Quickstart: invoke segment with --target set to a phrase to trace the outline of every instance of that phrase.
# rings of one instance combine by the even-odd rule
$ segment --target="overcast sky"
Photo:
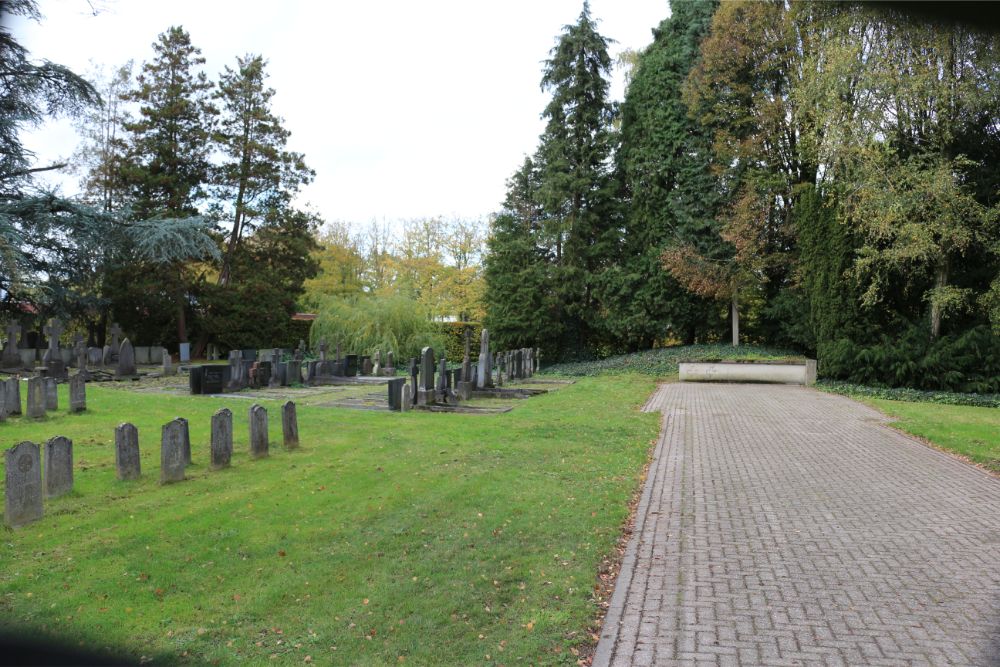
[[[505,193],[505,181],[535,147],[543,125],[539,115],[549,97],[539,90],[542,66],[564,25],[577,21],[582,0],[511,0],[489,3],[475,0],[283,2],[251,0],[172,0],[168,3],[136,0],[39,0],[42,22],[12,22],[10,28],[35,59],[48,59],[85,74],[93,65],[118,65],[132,58],[138,64],[152,57],[151,44],[168,26],[182,24],[206,59],[205,69],[211,79],[239,55],[261,53],[269,62],[269,85],[276,90],[273,105],[291,132],[290,149],[302,152],[317,175],[300,200],[329,220],[363,223],[373,219],[394,221],[433,216],[480,218],[496,210]],[[666,0],[591,0],[591,12],[602,34],[613,39],[612,57],[625,48],[640,49],[651,41],[651,29],[670,13]],[[42,163],[71,154],[78,140],[68,122],[51,123],[24,138]],[[615,97],[622,95],[621,72],[616,71]],[[63,181],[63,194],[75,193],[74,181]]]

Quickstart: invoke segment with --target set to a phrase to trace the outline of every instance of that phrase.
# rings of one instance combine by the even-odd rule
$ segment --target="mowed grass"
[[[979,407],[919,402],[911,402],[875,399],[869,399],[868,403],[897,420],[894,425],[904,431],[927,440],[936,445],[961,455],[1000,474],[1000,409],[988,407]]]
[[[7,631],[48,634],[88,649],[108,648],[163,664],[557,664],[575,663],[574,650],[591,640],[597,605],[592,595],[601,558],[613,550],[658,426],[658,415],[637,412],[654,387],[652,378],[587,378],[553,393],[521,402],[512,413],[488,416],[412,412],[403,414],[301,406],[298,414],[302,448],[288,453],[280,445],[280,403],[267,401],[271,427],[271,457],[254,461],[246,456],[248,399],[145,395],[88,386],[88,413],[56,416],[34,423],[17,418],[0,425],[5,445],[64,434],[74,440],[75,492],[47,502],[44,520],[14,531],[4,530],[0,544],[0,616]],[[168,486],[158,485],[160,426],[177,415],[189,418],[194,459],[187,481]],[[143,479],[121,483],[114,477],[113,426],[127,419],[139,427]],[[207,471],[210,415],[224,405],[235,412],[235,452],[230,470]],[[60,406],[69,399],[61,386]]]

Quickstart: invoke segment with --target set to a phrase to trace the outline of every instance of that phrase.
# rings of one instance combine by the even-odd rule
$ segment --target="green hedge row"
[[[1000,394],[993,393],[985,394],[924,390],[904,388],[877,387],[830,380],[822,380],[815,385],[822,390],[857,398],[875,398],[900,401],[919,402],[927,402],[945,404],[1000,408]]]

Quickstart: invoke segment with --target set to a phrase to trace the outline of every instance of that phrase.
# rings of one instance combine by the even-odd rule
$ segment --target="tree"
[[[131,135],[129,160],[124,166],[124,175],[132,190],[131,220],[162,221],[169,233],[187,226],[188,234],[181,233],[178,238],[191,240],[191,247],[207,247],[201,242],[206,226],[198,208],[209,172],[209,156],[215,110],[209,97],[212,86],[204,73],[195,69],[205,62],[198,49],[192,45],[188,33],[177,25],[161,34],[153,45],[155,59],[143,64],[135,90],[128,95],[129,100],[140,103],[138,120],[125,124]],[[173,254],[169,261],[158,261],[154,264],[164,287],[174,295],[178,341],[187,342],[187,310],[192,277],[186,274],[186,256]]]
[[[629,202],[622,232],[621,259],[603,275],[601,301],[607,309],[608,327],[629,350],[648,348],[670,335],[691,344],[697,334],[710,330],[714,314],[711,305],[687,290],[663,267],[661,255],[668,247],[693,243],[701,253],[714,257],[725,256],[726,248],[711,247],[720,245],[714,218],[719,206],[719,188],[712,167],[711,136],[691,117],[681,99],[682,84],[699,56],[699,45],[707,32],[716,3],[675,0],[671,3],[671,16],[654,29],[654,42],[638,55],[621,111],[621,140],[616,156],[623,197]]]
[[[305,165],[303,155],[285,150],[290,133],[282,124],[283,120],[273,114],[270,102],[276,91],[266,87],[265,61],[260,55],[249,55],[237,59],[237,69],[225,68],[214,96],[220,105],[221,113],[215,137],[225,161],[215,169],[214,181],[217,195],[228,206],[231,223],[217,283],[224,286],[231,280],[233,256],[244,236],[263,220],[269,209],[283,207],[292,199],[300,186],[311,181],[315,173]]]

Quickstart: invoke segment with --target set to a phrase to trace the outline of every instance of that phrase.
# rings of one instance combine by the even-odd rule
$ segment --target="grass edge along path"
[[[613,552],[659,425],[659,415],[638,413],[656,383],[650,378],[607,376],[578,383],[527,401],[505,415],[398,414],[300,406],[299,421],[303,450],[285,453],[280,446],[278,402],[269,402],[272,456],[255,462],[246,457],[246,400],[146,395],[88,387],[88,414],[54,416],[36,423],[13,419],[0,426],[6,444],[64,434],[74,439],[75,492],[47,502],[45,519],[16,531],[5,531],[0,542],[0,619],[23,632],[49,633],[87,649],[116,648],[154,663],[235,664],[566,664],[588,645],[598,607],[593,592],[602,558]],[[185,483],[158,486],[159,426],[178,414],[190,419],[194,464]],[[127,484],[114,479],[113,427],[127,417],[139,426],[144,479]],[[208,424],[211,413],[225,405],[235,412],[234,467],[222,472],[207,471]]]

